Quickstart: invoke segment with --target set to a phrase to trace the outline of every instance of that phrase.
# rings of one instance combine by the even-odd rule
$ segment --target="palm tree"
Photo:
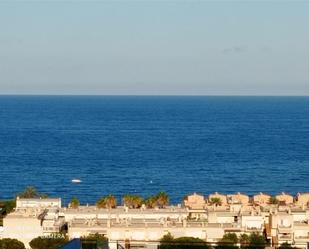
[[[157,206],[157,200],[156,196],[152,196],[154,195],[151,196],[146,199],[145,200],[144,202],[147,207],[149,208],[153,208]]]
[[[134,208],[140,208],[142,206],[143,202],[143,198],[141,196],[135,195],[133,197],[133,204]]]
[[[167,193],[163,192],[159,192],[156,196],[157,201],[157,205],[161,208],[162,208],[168,205],[169,201],[169,197],[168,197]]]
[[[269,198],[269,204],[274,204],[275,205],[279,203],[278,199],[274,196],[273,196]]]
[[[124,205],[130,208],[140,208],[143,203],[143,198],[141,196],[129,194],[127,194],[123,196],[123,201]]]
[[[111,208],[115,208],[117,205],[117,200],[115,196],[111,194],[109,194],[109,195],[105,197],[105,199],[106,207],[110,209]]]
[[[78,208],[80,204],[79,200],[75,197],[73,197],[70,202],[70,207],[76,209]]]
[[[133,207],[133,196],[131,194],[127,194],[123,196],[123,204],[128,207],[131,208]]]
[[[107,209],[115,208],[117,205],[117,200],[115,196],[111,194],[108,194],[110,195],[101,198],[96,202],[96,206],[99,208],[109,208]]]
[[[21,198],[47,198],[48,196],[49,195],[45,194],[38,192],[38,191],[35,187],[31,186],[27,186],[23,192],[17,194],[18,197]]]
[[[100,198],[96,203],[96,206],[99,208],[106,208],[106,199],[104,197]]]
[[[218,206],[222,205],[222,203],[221,199],[217,197],[214,197],[210,199],[210,201],[211,205]]]
[[[19,197],[22,198],[35,198],[39,197],[39,194],[36,188],[32,186],[28,186],[24,191],[18,194]]]

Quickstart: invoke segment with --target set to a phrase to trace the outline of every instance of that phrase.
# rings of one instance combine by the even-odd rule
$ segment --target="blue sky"
[[[93,1],[12,1],[0,1],[0,93],[5,94],[134,94],[245,95],[309,95],[309,1],[237,1],[216,2],[204,1]]]

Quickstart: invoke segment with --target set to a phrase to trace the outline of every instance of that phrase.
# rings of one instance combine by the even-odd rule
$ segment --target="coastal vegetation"
[[[166,207],[169,203],[169,195],[165,192],[160,192],[145,198],[141,196],[132,194],[125,194],[122,199],[124,205],[130,208],[139,208],[143,205],[149,208],[156,208],[154,207],[162,208]],[[24,190],[16,195],[20,198],[48,198],[47,194],[39,192],[35,187],[31,186],[27,186]],[[108,194],[110,195],[104,196],[97,200],[96,205],[99,208],[115,208],[117,205],[117,198],[112,194]],[[14,200],[0,201],[0,225],[3,217],[14,209],[16,204],[16,199],[12,199]],[[74,196],[69,203],[70,208],[79,208],[80,204],[79,200]]]
[[[108,241],[107,237],[104,236],[104,235],[97,233],[93,234],[89,234],[88,236],[85,236],[80,239],[85,240],[89,240],[104,241]]]
[[[48,196],[47,194],[38,192],[38,191],[35,187],[31,186],[27,186],[24,191],[17,194],[18,197],[23,198],[47,198]]]
[[[12,212],[16,205],[16,201],[14,200],[3,200],[5,201],[0,201],[0,226],[4,225],[3,224],[3,219],[8,213]]]
[[[269,203],[270,204],[274,204],[275,205],[279,203],[278,199],[274,196],[272,196],[271,198],[270,196]]]
[[[264,236],[257,233],[251,233],[248,237],[248,241],[242,240],[243,244],[241,244],[241,248],[244,249],[264,249],[266,247],[267,243]]]
[[[90,234],[87,236],[81,237],[81,248],[86,249],[91,249],[98,248],[96,249],[105,248],[109,248],[108,243],[108,238],[103,235],[96,233],[94,234]]]
[[[277,249],[297,249],[297,247],[292,247],[292,245],[288,243],[284,242],[286,243],[281,244]]]
[[[167,193],[163,192],[158,193],[150,196],[144,199],[142,196],[131,194],[125,194],[122,199],[123,205],[124,205],[130,208],[139,208],[143,205],[149,208],[154,208],[156,207],[163,208],[169,204],[169,197]],[[20,198],[48,198],[47,194],[39,192],[35,187],[31,186],[27,186],[24,190],[16,195]],[[117,198],[112,194],[108,194],[110,195],[104,196],[97,200],[96,205],[99,208],[116,208],[117,204]],[[12,199],[14,200],[0,201],[0,226],[2,223],[2,218],[14,209],[16,205],[16,199]],[[80,205],[80,201],[76,197],[72,197],[68,205],[72,208],[78,208]]]
[[[144,201],[145,206],[148,208],[152,208],[156,207],[157,203],[157,200],[155,195],[150,195],[152,196],[147,197]]]
[[[222,239],[218,242],[217,249],[236,249],[238,248],[237,244],[238,242],[238,238],[236,234],[234,233],[228,233],[224,235]]]
[[[128,207],[131,208],[139,208],[144,204],[146,207],[151,208],[160,207],[158,208],[163,208],[169,204],[169,198],[166,192],[160,192],[155,195],[152,195],[144,199],[141,196],[135,195],[130,194],[124,195],[123,200],[123,204]]]
[[[159,192],[158,194],[154,195],[151,196],[145,199],[144,204],[149,208],[154,208],[156,207],[163,208],[169,204],[169,196],[164,192]]]
[[[79,200],[75,197],[73,197],[70,202],[69,206],[74,209],[77,209],[80,205],[80,204]]]
[[[4,238],[5,239],[0,239],[0,248],[3,249],[25,249],[25,245],[20,241],[16,239]]]
[[[168,193],[163,192],[159,192],[155,197],[157,202],[158,207],[162,208],[168,205],[169,203],[169,198],[167,194]]]
[[[253,233],[249,235],[245,234],[241,234],[239,237],[234,233],[228,233],[223,236],[223,237],[218,243],[216,248],[219,249],[239,249],[237,248],[244,249],[265,249],[265,248],[267,244],[266,240],[264,236],[258,233]]]
[[[246,249],[250,243],[250,236],[246,234],[241,234],[238,239],[239,240],[240,248],[241,249]]]
[[[0,226],[4,225],[3,224],[3,218],[8,214],[13,211],[16,206],[16,199],[11,199],[9,200],[4,200],[0,201]],[[16,195],[17,196],[21,198],[46,198],[49,196],[46,194],[42,193],[38,192],[38,191],[35,187],[31,186],[27,186],[24,190]]]
[[[208,243],[201,239],[192,237],[183,237],[175,238],[169,233],[168,233],[161,238],[159,247],[157,248],[162,249],[208,249],[212,248],[208,245]]]
[[[141,196],[137,195],[127,194],[123,196],[123,204],[128,207],[131,208],[140,208],[144,202],[144,200]]]
[[[226,233],[223,237],[217,244],[214,249],[265,249],[267,244],[264,236],[257,233],[252,233],[251,235],[243,234],[238,237],[235,233]],[[160,249],[185,249],[189,248],[204,249],[209,249],[214,247],[209,244],[202,239],[191,237],[183,237],[175,238],[169,233],[161,237],[160,244]],[[283,247],[279,249],[290,249],[293,247]],[[290,246],[289,244],[285,246]]]
[[[210,203],[211,205],[218,206],[222,205],[222,202],[220,198],[214,197],[210,199]]]
[[[101,198],[96,202],[96,206],[99,208],[109,208],[107,209],[115,208],[117,205],[117,200],[115,196],[111,194],[110,194],[106,196]]]
[[[154,207],[163,208],[169,205],[169,195],[165,192],[159,192],[159,193],[151,195],[145,198],[139,195],[129,193],[124,195],[123,196],[121,201],[123,205],[127,206],[129,208],[139,208],[144,205],[148,208],[156,208]],[[27,186],[24,190],[16,195],[20,198],[48,198],[47,194],[39,192],[35,187],[31,186]],[[99,198],[96,202],[96,206],[99,208],[116,208],[117,204],[117,198],[112,194]],[[221,206],[226,203],[219,197],[212,197],[205,202],[209,204],[216,207]],[[279,201],[276,196],[269,196],[267,203],[271,205],[276,205],[280,204],[284,205],[285,201]],[[15,200],[1,201],[0,199],[0,223],[1,221],[1,213],[3,213],[3,208],[4,202],[10,202],[9,206],[15,206],[10,204],[15,203]],[[70,206],[75,208],[80,205],[78,200],[78,206],[74,196],[71,201],[74,200],[74,203],[68,203],[74,205]],[[256,204],[252,198],[247,202],[252,204]],[[187,200],[188,195],[183,198],[183,201]],[[297,198],[293,199],[297,201]],[[10,210],[6,208],[5,210]]]
[[[31,240],[29,244],[32,249],[57,249],[61,246],[68,242],[68,239],[60,234],[58,235],[60,236],[46,237],[38,237]]]

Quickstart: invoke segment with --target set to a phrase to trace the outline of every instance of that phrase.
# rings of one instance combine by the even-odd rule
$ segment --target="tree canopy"
[[[16,207],[16,203],[15,198],[14,200],[10,200],[0,201],[0,226],[4,225],[3,224],[3,217],[7,215],[8,213],[12,212],[15,207]]]
[[[6,200],[4,201],[0,201],[0,213],[1,215],[5,215],[11,212],[16,206],[16,201],[14,200]]]
[[[238,248],[237,244],[238,242],[238,238],[236,234],[234,233],[228,233],[224,235],[222,239],[218,242],[217,249],[236,249]]]
[[[106,237],[103,235],[96,233],[94,234],[90,234],[87,236],[82,237],[82,240],[89,240],[104,241],[108,241],[107,237]]]
[[[30,243],[29,243],[32,249],[57,249],[61,246],[68,242],[68,239],[60,236],[58,237],[54,236],[56,237],[39,237],[32,239]]]
[[[94,234],[90,234],[81,238],[82,248],[86,248],[84,249],[91,248],[108,248],[108,238],[103,235],[96,233]]]
[[[123,196],[123,204],[128,207],[131,208],[139,208],[144,204],[149,208],[154,208],[156,207],[163,208],[169,204],[169,196],[164,192],[160,192],[158,193],[150,196],[145,199],[139,195],[127,194]]]
[[[0,239],[0,248],[3,249],[25,249],[25,245],[20,241],[19,241],[16,239],[4,238],[6,239]]]
[[[245,249],[249,246],[250,240],[250,239],[249,235],[245,234],[241,234],[239,238],[240,247],[241,249]]]
[[[48,197],[47,194],[42,193],[38,192],[38,191],[35,187],[31,186],[27,186],[24,191],[17,194],[18,197],[23,198],[46,198]]]
[[[269,198],[269,204],[278,204],[279,203],[278,199],[274,196],[273,196]]]
[[[264,249],[266,246],[266,241],[264,236],[257,233],[253,233],[249,235],[249,244],[247,248],[252,249]]]
[[[73,197],[70,202],[70,207],[76,209],[78,208],[80,204],[79,200],[75,197]]]
[[[155,195],[153,195],[144,200],[145,205],[149,208],[160,207],[158,208],[163,208],[169,204],[169,196],[164,192],[160,192]]]
[[[222,205],[222,203],[221,199],[217,197],[214,197],[210,199],[211,206],[212,205],[218,206]]]
[[[203,240],[198,238],[190,237],[183,237],[175,238],[169,233],[162,237],[161,241],[160,239],[160,244],[159,248],[162,249],[189,249],[187,248],[194,249],[210,249],[210,246]]]
[[[279,249],[297,249],[297,247],[292,247],[292,245],[288,243],[284,242],[286,243],[281,244],[278,248]]]
[[[110,194],[106,196],[101,198],[96,202],[96,206],[99,208],[115,208],[117,205],[117,200],[115,196],[111,194]]]
[[[264,249],[266,245],[266,241],[263,235],[257,233],[253,233],[250,235],[243,234],[239,237],[234,233],[226,233],[223,237],[217,244],[215,248],[218,249],[239,249],[238,242],[241,249]],[[185,237],[175,238],[169,233],[161,238],[160,243],[160,249],[186,249],[190,248],[201,249],[207,249],[211,248],[209,244],[203,240],[198,238],[189,237]],[[291,249],[291,247],[286,248],[280,248],[283,249]]]
[[[142,197],[137,195],[127,194],[123,196],[123,204],[128,207],[131,208],[140,208],[142,205],[144,201]]]

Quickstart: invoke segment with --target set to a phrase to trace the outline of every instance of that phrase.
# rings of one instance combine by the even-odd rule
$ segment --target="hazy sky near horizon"
[[[249,95],[309,95],[309,1],[237,1],[216,2],[204,1],[124,1],[63,1],[59,0],[23,1],[0,1],[0,94],[162,94]]]

